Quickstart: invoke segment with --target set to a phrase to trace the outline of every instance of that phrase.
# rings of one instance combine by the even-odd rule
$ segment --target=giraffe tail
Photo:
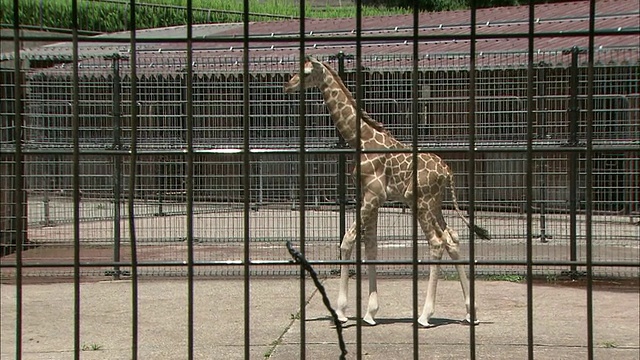
[[[453,174],[449,172],[448,178],[451,195],[454,208],[457,214],[470,229],[471,225],[468,219],[467,219],[459,208],[456,195],[456,191],[454,181]],[[491,240],[489,232],[485,229],[477,225],[473,225],[473,232],[480,238],[486,240]]]

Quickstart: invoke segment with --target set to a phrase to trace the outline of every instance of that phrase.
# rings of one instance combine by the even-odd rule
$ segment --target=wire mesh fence
[[[418,317],[419,277],[441,265],[447,273],[457,264],[465,299],[467,324],[476,324],[475,289],[477,275],[512,274],[526,282],[526,322],[527,339],[514,340],[533,360],[535,348],[549,340],[533,330],[556,334],[543,325],[536,306],[547,306],[533,292],[535,275],[585,277],[586,307],[578,301],[563,305],[571,316],[585,312],[586,333],[566,340],[589,359],[594,359],[594,276],[638,279],[640,258],[640,71],[636,1],[591,1],[497,10],[476,10],[474,1],[470,11],[384,18],[338,19],[324,22],[304,19],[265,24],[251,21],[248,5],[244,7],[242,24],[193,26],[193,3],[187,2],[186,24],[163,32],[139,31],[92,38],[79,33],[78,16],[67,17],[73,22],[69,43],[22,51],[22,42],[40,40],[22,31],[18,0],[14,2],[12,51],[0,53],[0,205],[2,282],[16,283],[14,297],[7,297],[12,318],[2,341],[14,343],[15,358],[22,359],[29,341],[23,318],[34,313],[23,306],[27,281],[72,279],[72,317],[74,358],[81,358],[87,320],[111,328],[115,323],[85,317],[87,305],[81,280],[130,278],[130,303],[117,311],[131,327],[130,347],[116,346],[136,360],[141,349],[140,328],[149,326],[140,315],[140,277],[186,277],[186,299],[179,312],[186,313],[186,358],[196,358],[197,331],[208,331],[219,319],[200,328],[194,314],[208,309],[195,304],[195,278],[240,275],[242,286],[228,295],[244,328],[230,336],[242,338],[242,358],[249,359],[257,343],[255,327],[269,321],[253,306],[255,275],[287,275],[301,293],[284,333],[279,331],[265,358],[298,320],[299,332],[291,332],[299,358],[306,358],[308,290],[302,264],[291,262],[285,243],[290,241],[326,280],[341,270],[343,295],[348,281],[345,264],[355,265],[356,303],[364,301],[361,280],[374,262],[380,272],[411,278],[412,333],[397,344],[416,359],[426,350],[417,329],[428,325],[436,286],[430,278],[423,322]],[[371,239],[371,228],[362,228],[363,174],[360,154],[385,152],[438,153],[454,171],[458,202],[472,224],[487,228],[493,240],[480,241],[456,214],[452,195],[445,196],[443,211],[446,223],[461,234],[461,260],[433,261],[445,235],[424,239],[409,208],[418,201],[386,202],[377,221],[377,262],[365,261],[358,246],[354,260],[342,259],[339,245],[349,224],[355,223],[355,242]],[[350,149],[336,131],[323,96],[311,89],[300,95],[284,95],[283,84],[297,74],[306,79],[300,65],[309,53],[335,68],[354,97],[342,87],[343,105],[358,113],[359,104],[410,149]],[[484,341],[470,325],[465,349],[474,360],[480,343],[495,356],[503,345]],[[355,322],[355,358],[363,358],[362,321]],[[134,28],[146,9],[131,1],[128,15]],[[377,294],[370,297],[366,316],[377,310]],[[411,187],[391,175],[405,189],[418,190],[418,176]],[[425,230],[443,230],[442,218]],[[501,298],[500,309],[516,305]],[[428,189],[434,194],[440,185],[433,183]],[[362,306],[356,305],[356,316],[361,318]],[[206,294],[213,309],[219,304]]]
[[[594,68],[594,152],[592,172],[587,174],[584,156],[566,150],[585,141],[587,70],[582,61],[583,53],[574,50],[537,54],[533,85],[528,83],[527,67],[517,53],[484,54],[490,61],[476,69],[476,141],[480,151],[474,163],[476,220],[495,234],[492,243],[477,243],[476,257],[486,261],[524,260],[526,237],[526,189],[527,88],[533,86],[533,120],[535,153],[533,171],[533,231],[537,239],[534,260],[581,260],[585,253],[585,178],[593,180],[594,233],[591,242],[597,262],[638,260],[639,177],[640,99],[637,49],[602,50],[596,55],[603,61]],[[300,61],[296,58],[255,58],[250,65],[248,109],[243,102],[243,76],[238,65],[244,59],[195,57],[191,102],[187,102],[185,64],[177,57],[147,54],[137,60],[137,132],[138,152],[134,203],[140,255],[147,261],[182,261],[186,255],[187,180],[186,131],[187,104],[192,105],[194,157],[193,219],[198,260],[215,262],[242,261],[244,173],[249,170],[250,186],[252,259],[263,261],[284,261],[287,257],[281,242],[298,239],[300,226],[299,100],[281,90]],[[127,206],[130,177],[131,109],[130,59],[121,55],[82,60],[79,64],[79,88],[73,89],[71,67],[59,64],[26,72],[24,135],[27,240],[36,248],[25,254],[55,260],[56,256],[45,255],[51,248],[73,248],[73,92],[78,91],[79,141],[80,244],[102,253],[107,260],[128,249]],[[467,149],[470,75],[463,58],[435,54],[427,60],[439,59],[437,64],[421,69],[418,75],[418,134],[412,134],[412,73],[410,56],[365,56],[361,95],[365,109],[399,139],[409,144],[416,135],[421,150],[439,153],[454,170],[461,205],[464,209],[469,198]],[[319,94],[311,91],[305,94],[305,193],[306,219],[307,259],[322,261],[339,259],[339,244],[345,225],[354,221],[353,151],[344,148]],[[399,261],[409,259],[412,241],[410,212],[401,204],[389,203],[383,210],[379,226],[380,258]],[[324,60],[339,68],[348,87],[355,88],[356,73],[349,56],[325,55]],[[599,267],[599,275],[637,276],[637,268]],[[141,268],[143,274],[159,275],[185,272],[184,268],[160,266]],[[504,265],[480,267],[477,271],[489,274],[525,270]],[[245,169],[241,150],[246,136],[251,148],[250,166]],[[35,269],[32,274],[53,276],[72,269]],[[110,266],[82,269],[90,275],[110,274]],[[2,148],[10,150],[15,144],[6,125]],[[3,106],[11,113],[10,87],[4,86]],[[465,227],[448,213],[446,219],[466,237]],[[199,273],[213,275],[230,269],[198,267]],[[538,267],[540,273],[564,271],[566,266]],[[264,267],[254,271],[260,274],[282,273],[282,269]],[[393,273],[410,271],[391,264],[381,269]],[[13,167],[13,157],[3,157],[3,166]],[[3,183],[11,183],[11,172],[2,172]],[[427,258],[426,243],[420,238],[421,252]],[[11,213],[5,213],[2,221],[11,221]]]

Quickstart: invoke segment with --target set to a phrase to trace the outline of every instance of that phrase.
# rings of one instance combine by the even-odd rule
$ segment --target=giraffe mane
[[[370,126],[379,131],[385,133],[389,132],[384,128],[383,124],[374,119],[363,109],[358,109],[356,102],[351,93],[346,86],[337,72],[328,64],[323,62],[323,65],[329,72],[334,78],[341,88],[343,92],[347,95],[349,101],[354,108],[359,110],[361,114],[361,119]]]

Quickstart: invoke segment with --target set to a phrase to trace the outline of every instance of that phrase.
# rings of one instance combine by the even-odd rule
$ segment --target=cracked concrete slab
[[[248,359],[301,359],[301,331],[299,278],[252,278],[249,293],[250,319]],[[245,359],[244,287],[242,278],[196,279],[194,283],[193,309],[194,359]],[[132,283],[128,281],[106,281],[80,284],[80,340],[83,359],[131,359],[132,350]],[[174,280],[140,280],[138,291],[138,354],[140,359],[186,359],[188,351],[188,289],[186,279]],[[74,287],[72,283],[26,284],[22,289],[23,306],[22,359],[72,359],[74,350]],[[476,285],[479,325],[475,327],[476,352],[479,359],[508,359],[527,358],[526,285],[521,283],[478,281]],[[534,351],[536,359],[568,359],[585,358],[587,353],[586,292],[584,288],[535,285],[533,291],[534,323]],[[595,357],[628,360],[637,359],[640,352],[640,289],[627,287],[622,290],[597,289],[593,292]],[[379,325],[362,327],[362,359],[404,359],[413,357],[411,279],[383,278],[379,282],[380,300]],[[419,357],[433,359],[465,359],[470,355],[470,327],[455,322],[465,316],[460,287],[456,281],[440,281],[435,316],[441,326],[418,330]],[[305,287],[305,350],[307,359],[337,359],[340,353],[336,332],[329,320],[329,314],[312,282],[308,280]],[[14,358],[16,333],[16,289],[14,285],[1,284],[1,358]],[[343,331],[350,357],[355,359],[357,325],[352,318]],[[323,279],[332,301],[337,291],[338,278]],[[355,314],[355,283],[351,281],[351,315]],[[422,287],[419,291],[419,308],[425,299]]]

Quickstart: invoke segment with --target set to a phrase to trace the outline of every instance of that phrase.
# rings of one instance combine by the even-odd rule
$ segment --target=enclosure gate
[[[596,60],[595,37],[608,32],[595,30],[596,1],[591,0],[588,30],[566,35],[588,37],[588,47],[568,47],[563,55],[571,60],[563,69],[538,62],[534,42],[543,37],[534,33],[535,5],[529,5],[529,31],[518,35],[528,40],[525,68],[505,70],[478,65],[476,7],[470,9],[470,32],[455,38],[469,40],[467,63],[431,71],[422,67],[419,41],[440,39],[421,34],[417,14],[405,42],[413,43],[411,55],[391,60],[406,61],[405,68],[392,72],[375,71],[377,56],[363,55],[362,17],[358,15],[353,33],[354,53],[324,54],[354,91],[357,106],[372,109],[401,140],[413,145],[411,153],[438,152],[456,169],[460,202],[472,223],[487,223],[498,245],[481,245],[452,218],[450,201],[445,204],[446,219],[464,234],[465,260],[456,261],[424,259],[425,248],[416,219],[405,206],[391,202],[382,211],[380,242],[397,252],[384,250],[380,260],[366,262],[358,245],[353,260],[341,260],[338,245],[350,221],[360,222],[361,185],[350,185],[349,172],[358,180],[360,167],[349,162],[364,150],[348,148],[329,122],[321,99],[309,90],[293,100],[280,93],[283,82],[299,71],[314,40],[300,20],[295,40],[300,49],[272,73],[249,56],[253,45],[262,41],[250,36],[248,1],[245,5],[241,67],[232,74],[198,73],[191,1],[187,2],[186,52],[179,75],[146,73],[153,67],[139,52],[135,28],[129,33],[130,54],[115,54],[95,60],[81,59],[78,46],[82,44],[75,15],[71,37],[70,67],[26,71],[20,43],[31,38],[20,34],[19,1],[13,7],[13,63],[2,71],[2,175],[2,280],[16,283],[16,359],[23,359],[22,292],[25,280],[45,272],[73,276],[75,309],[80,309],[80,282],[86,278],[132,279],[132,359],[138,359],[138,288],[141,277],[177,275],[188,279],[188,359],[194,358],[193,301],[194,283],[201,277],[240,276],[244,285],[244,358],[250,358],[250,279],[258,274],[299,276],[301,331],[300,357],[305,358],[305,289],[313,286],[305,275],[310,271],[330,278],[343,263],[354,264],[358,281],[364,272],[363,265],[374,263],[389,275],[411,277],[414,315],[418,306],[418,277],[425,274],[429,264],[465,265],[470,275],[472,304],[475,298],[475,277],[484,274],[516,274],[527,280],[528,359],[534,359],[532,291],[536,274],[586,279],[588,358],[594,359],[593,322],[593,279],[598,275],[634,278],[639,274],[640,132],[640,90],[638,86],[638,48],[629,49],[632,60],[604,70]],[[29,254],[64,240],[73,252],[73,261],[34,261]],[[265,253],[276,244],[283,251],[288,239],[307,259]],[[490,254],[516,244],[524,249],[524,257],[493,258]],[[537,255],[538,246],[563,239],[559,256]],[[74,320],[74,358],[79,358],[82,350],[79,312]],[[80,250],[102,248],[112,252],[98,260],[83,258]],[[418,347],[418,323],[413,321],[412,358],[423,358]],[[476,359],[476,334],[473,326],[469,328],[469,358]],[[361,323],[356,324],[358,341],[350,352],[362,359]],[[69,237],[52,239],[50,229],[64,225]],[[231,254],[232,260],[207,258],[205,251]],[[149,255],[161,251],[177,251],[159,261]],[[492,85],[491,79],[500,76],[519,80]],[[516,90],[498,100],[494,99],[509,84]],[[176,221],[171,228],[155,228],[156,221]],[[454,123],[435,125],[444,114],[451,115]],[[220,123],[199,128],[197,122],[210,118]],[[136,24],[135,1],[130,1],[131,24]],[[445,92],[434,88],[442,80],[451,82]],[[153,81],[164,89],[156,95],[148,86]],[[396,35],[375,37],[377,41],[398,40]],[[100,220],[103,228],[82,226]],[[58,217],[55,209],[66,209],[67,215]],[[99,126],[99,113],[110,126]],[[357,302],[362,303],[361,287],[357,286]],[[216,109],[206,108],[206,102],[216,102]],[[639,36],[637,27],[624,33]]]

